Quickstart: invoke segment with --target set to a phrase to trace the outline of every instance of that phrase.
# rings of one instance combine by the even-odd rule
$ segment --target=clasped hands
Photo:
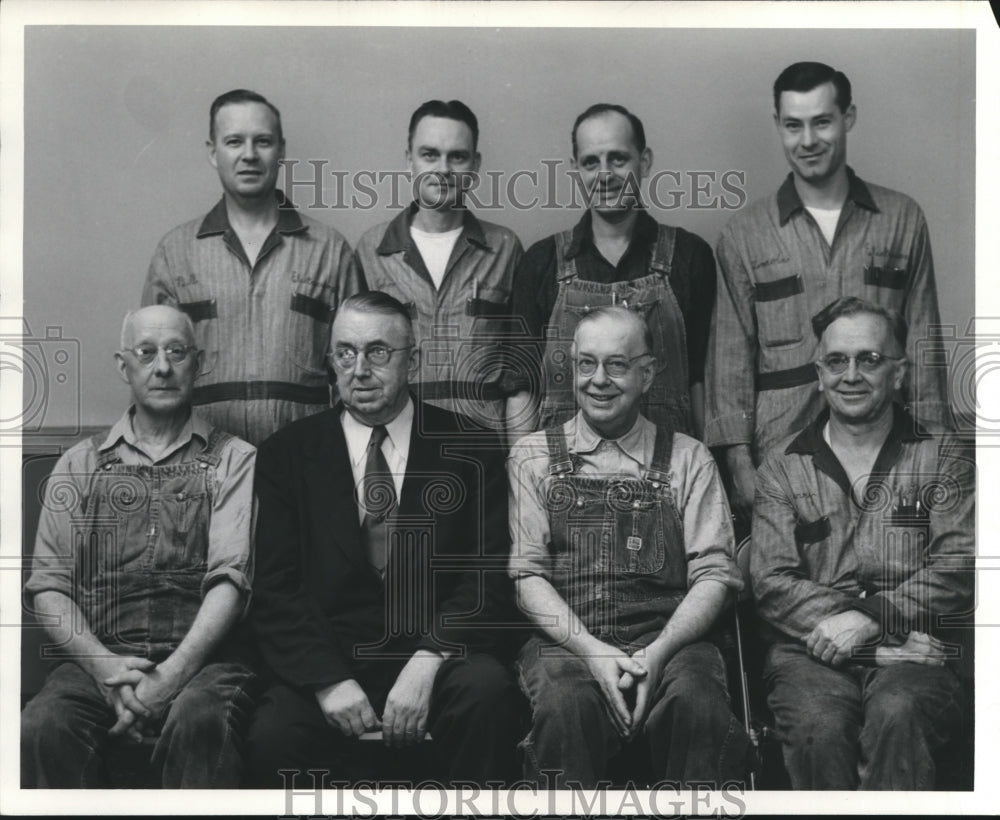
[[[141,741],[147,726],[162,717],[176,693],[181,687],[166,662],[160,665],[146,658],[123,656],[117,656],[104,661],[99,682],[116,713],[117,721],[108,732],[112,737],[123,736],[135,742]]]
[[[426,735],[433,683],[438,670],[444,659],[440,654],[419,649],[402,669],[388,695],[381,720],[377,715],[361,685],[354,679],[346,679],[317,691],[316,697],[327,723],[348,737],[358,737],[366,732],[382,729],[384,745],[400,748],[421,742]]]
[[[629,739],[637,735],[644,725],[660,682],[667,657],[665,653],[654,644],[646,648],[642,657],[630,656],[616,647],[604,644],[595,653],[584,658],[591,674],[599,686],[609,708],[609,713],[618,732],[623,738]],[[630,709],[628,701],[633,699],[633,704]]]
[[[863,612],[851,610],[828,617],[819,623],[805,638],[806,648],[813,658],[833,666],[839,666],[851,658],[852,650],[857,646],[870,642],[880,634],[880,627],[876,621]],[[875,664],[883,666],[904,662],[943,666],[947,657],[945,645],[935,637],[922,632],[909,632],[903,644],[895,645],[884,643],[875,649]]]

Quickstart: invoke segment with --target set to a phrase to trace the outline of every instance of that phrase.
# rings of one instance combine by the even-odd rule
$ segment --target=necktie
[[[395,485],[386,460],[381,447],[388,435],[386,428],[380,425],[373,428],[367,450],[363,490],[362,506],[365,510],[365,515],[362,525],[362,534],[367,550],[369,560],[380,574],[384,573],[387,560],[387,531],[386,520],[397,504]]]

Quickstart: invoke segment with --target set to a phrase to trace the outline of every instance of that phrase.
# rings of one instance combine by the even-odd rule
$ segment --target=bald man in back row
[[[47,630],[59,661],[21,716],[22,788],[107,788],[104,754],[115,736],[136,742],[148,734],[159,735],[152,757],[165,788],[232,788],[240,785],[242,720],[249,715],[254,677],[228,638],[249,604],[255,447],[207,424],[190,406],[201,358],[190,317],[166,305],[145,307],[126,316],[115,361],[119,374],[131,391],[131,406],[110,430],[78,443],[60,458],[47,485],[26,593]]]

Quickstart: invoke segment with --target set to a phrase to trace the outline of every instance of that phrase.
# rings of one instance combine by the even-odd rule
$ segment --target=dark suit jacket
[[[483,624],[517,621],[506,564],[509,547],[504,451],[494,435],[447,411],[416,401],[406,472],[395,522],[403,535],[398,553],[391,552],[384,585],[368,561],[361,535],[353,475],[340,418],[342,405],[288,425],[259,446],[255,486],[259,503],[251,619],[261,652],[272,672],[289,685],[314,689],[354,677],[370,655],[395,655],[400,664],[418,648],[493,651],[504,632]]]

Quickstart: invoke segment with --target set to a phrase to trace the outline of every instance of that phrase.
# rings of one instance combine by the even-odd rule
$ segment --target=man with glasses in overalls
[[[518,656],[519,679],[533,709],[533,726],[522,743],[525,778],[547,788],[595,787],[608,776],[610,759],[628,742],[640,743],[647,750],[654,779],[680,784],[711,783],[717,786],[743,778],[747,736],[730,711],[723,659],[711,636],[730,595],[743,586],[733,559],[733,530],[721,480],[708,449],[692,438],[642,416],[639,403],[655,380],[657,368],[649,329],[635,312],[621,306],[592,310],[576,327],[571,354],[579,411],[572,419],[520,439],[509,456],[511,553],[509,571],[516,583],[519,605],[537,628]]]
[[[512,437],[563,422],[576,413],[569,347],[577,321],[591,309],[604,305],[624,305],[642,314],[653,335],[652,352],[656,358],[655,377],[642,402],[642,413],[656,424],[665,424],[675,431],[701,437],[704,367],[712,306],[715,298],[716,270],[711,247],[699,237],[680,228],[659,224],[643,209],[638,187],[654,162],[640,119],[622,106],[602,103],[590,107],[577,118],[572,131],[573,165],[589,208],[576,227],[533,244],[514,273],[513,313],[524,321],[529,343],[510,348],[508,385],[507,425]]]
[[[971,669],[969,628],[953,630],[959,640],[947,645],[941,628],[972,612],[974,575],[975,467],[972,451],[940,428],[919,425],[894,399],[907,374],[906,323],[899,313],[855,297],[842,297],[814,317],[819,391],[827,406],[809,426],[782,442],[758,470],[752,534],[751,570],[754,593],[770,645],[763,670],[792,788],[812,790],[886,789],[927,790],[935,787],[935,753],[961,726],[964,699],[959,674]]]
[[[151,306],[129,314],[123,323],[121,349],[115,355],[121,378],[130,386],[133,405],[109,431],[79,443],[61,457],[48,483],[26,593],[46,628],[60,661],[23,713],[21,723],[22,788],[107,787],[102,757],[114,737],[136,741],[160,731],[152,756],[164,787],[233,788],[240,785],[241,764],[239,744],[252,701],[253,676],[226,638],[243,616],[250,592],[255,447],[209,425],[191,408],[191,394],[201,359],[190,318],[169,306]]]

